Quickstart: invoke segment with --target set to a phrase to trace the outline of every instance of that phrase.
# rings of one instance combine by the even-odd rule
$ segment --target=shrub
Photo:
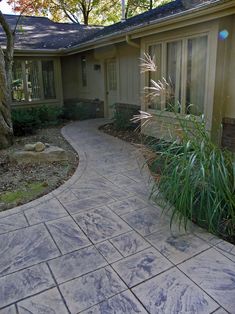
[[[57,106],[48,105],[44,105],[39,107],[21,108],[12,108],[12,118],[14,134],[17,136],[20,136],[30,134],[34,134],[37,129],[42,127],[46,127],[58,124],[61,120],[61,115],[62,109]]]
[[[42,106],[37,108],[37,111],[40,122],[41,120],[41,125],[46,127],[56,125],[61,122],[61,118],[63,111],[62,107],[58,106],[50,105],[44,105]]]
[[[36,112],[33,111],[33,108],[21,108],[19,109],[13,109],[12,112],[12,119],[14,134],[17,136],[22,136],[28,134],[33,134],[40,126],[40,120],[36,113]]]
[[[150,144],[151,149],[156,152],[155,157],[151,162],[151,170],[158,174],[152,192],[152,196],[157,203],[162,197],[166,199],[172,210],[172,218],[177,217],[180,225],[182,222],[186,228],[189,219],[212,232],[227,238],[232,239],[235,235],[235,175],[234,158],[233,154],[228,151],[222,149],[213,143],[206,129],[204,122],[199,122],[194,116],[188,116],[185,121],[176,116],[181,126],[180,139],[171,142],[161,141]],[[187,127],[190,120],[191,128]]]
[[[90,106],[89,104],[83,103],[78,103],[76,104],[72,103],[70,104],[66,104],[63,109],[63,118],[67,120],[83,120],[96,117],[96,113],[95,110],[94,112],[95,106]]]
[[[138,114],[139,110],[139,108],[133,105],[125,104],[118,104],[118,103],[114,105],[114,109],[113,124],[116,130],[127,130],[136,128],[136,125],[130,120],[132,119],[134,115]]]

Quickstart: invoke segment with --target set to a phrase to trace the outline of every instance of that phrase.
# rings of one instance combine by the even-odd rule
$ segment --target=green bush
[[[116,130],[125,130],[134,129],[138,127],[137,124],[135,124],[130,120],[134,117],[132,116],[139,114],[139,108],[135,106],[133,106],[126,104],[115,104],[114,107],[114,113],[113,120],[113,124]]]
[[[21,108],[19,109],[13,109],[12,112],[12,119],[13,125],[14,135],[19,136],[25,135],[28,134],[33,134],[40,126],[40,122],[39,118],[36,113],[36,112],[33,111],[33,108]]]
[[[44,105],[39,107],[19,108],[12,108],[12,118],[14,134],[17,136],[20,136],[29,134],[33,134],[39,128],[51,126],[55,125],[61,122],[61,117],[62,109],[57,106],[48,105]]]
[[[161,141],[152,143],[151,149],[157,153],[151,163],[151,170],[158,174],[152,193],[153,197],[157,203],[163,197],[168,203],[164,209],[169,208],[169,204],[172,211],[172,218],[178,218],[179,224],[183,223],[186,228],[189,219],[212,232],[225,238],[234,240],[235,232],[235,166],[233,154],[228,151],[222,149],[213,143],[206,129],[205,124],[200,122],[194,116],[189,116],[184,122],[182,118],[178,118],[181,128],[180,139],[171,142]],[[191,128],[188,127],[188,121],[190,121]]]
[[[58,106],[43,105],[37,109],[39,120],[41,121],[41,125],[46,127],[56,125],[61,122],[61,117],[63,112],[63,108]]]
[[[63,118],[67,120],[83,120],[93,118],[97,117],[96,116],[96,112],[93,112],[95,107],[93,106],[89,106],[89,104],[82,103],[78,103],[76,104],[72,103],[70,104],[66,104],[63,109]]]

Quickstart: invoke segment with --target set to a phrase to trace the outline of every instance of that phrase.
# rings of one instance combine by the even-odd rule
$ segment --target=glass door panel
[[[41,87],[39,75],[39,62],[36,60],[30,60],[25,62],[26,70],[27,92],[28,90],[28,100],[31,101],[40,100],[41,98]]]
[[[156,71],[150,71],[149,74],[149,87],[153,87],[154,86],[152,82],[152,81],[157,82],[162,81],[163,77],[162,76],[162,71],[161,67],[162,63],[162,46],[161,44],[157,44],[155,45],[151,45],[149,48],[149,54],[154,62],[155,62],[156,67]],[[156,92],[150,90],[150,94],[148,98],[148,104],[149,108],[154,109],[161,110],[161,104],[163,100],[163,95],[161,95],[161,91],[159,91],[159,95],[156,95]]]
[[[188,48],[187,69],[187,73],[186,96],[186,113],[188,114],[201,115],[204,110],[205,97],[206,89],[206,80],[207,58],[207,35],[202,37],[193,38],[188,40]]]
[[[182,41],[174,41],[176,42],[171,42],[167,43],[167,62],[166,79],[169,85],[169,87],[167,87],[166,108],[167,111],[173,111],[180,112],[181,96],[181,89],[182,67]]]
[[[46,61],[42,61],[42,76],[43,82],[44,98],[47,99],[55,99],[56,97],[55,87],[54,70],[54,63],[52,60],[48,60]]]
[[[18,101],[17,102],[25,101],[25,93],[24,78],[23,74],[22,61],[18,60],[17,60],[15,61],[14,62],[12,72],[12,101],[14,102]]]

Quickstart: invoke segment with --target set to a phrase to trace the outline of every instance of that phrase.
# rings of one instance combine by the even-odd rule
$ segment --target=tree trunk
[[[14,35],[11,30],[1,11],[0,12],[0,24],[5,32],[6,36],[6,44],[5,55],[2,50],[0,46],[0,149],[5,148],[11,145],[13,141],[13,130],[11,116],[11,95],[12,73],[13,56],[14,48]]]
[[[87,11],[83,11],[83,15],[84,25],[88,25],[89,21],[89,12]]]
[[[8,147],[12,144],[13,140],[13,130],[11,118],[11,101],[10,88],[9,86],[5,68],[5,64],[4,55],[2,50],[0,47],[0,149]]]

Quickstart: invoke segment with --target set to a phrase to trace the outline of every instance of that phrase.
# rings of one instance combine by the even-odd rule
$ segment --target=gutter
[[[138,49],[140,48],[140,45],[132,41],[130,35],[127,34],[125,38],[126,38],[126,43],[131,46]]]
[[[38,50],[32,49],[23,49],[25,50],[15,48],[14,51],[14,55],[17,56],[44,56],[42,55],[49,56],[47,55],[54,56],[60,56],[64,54],[64,49],[36,49]]]

